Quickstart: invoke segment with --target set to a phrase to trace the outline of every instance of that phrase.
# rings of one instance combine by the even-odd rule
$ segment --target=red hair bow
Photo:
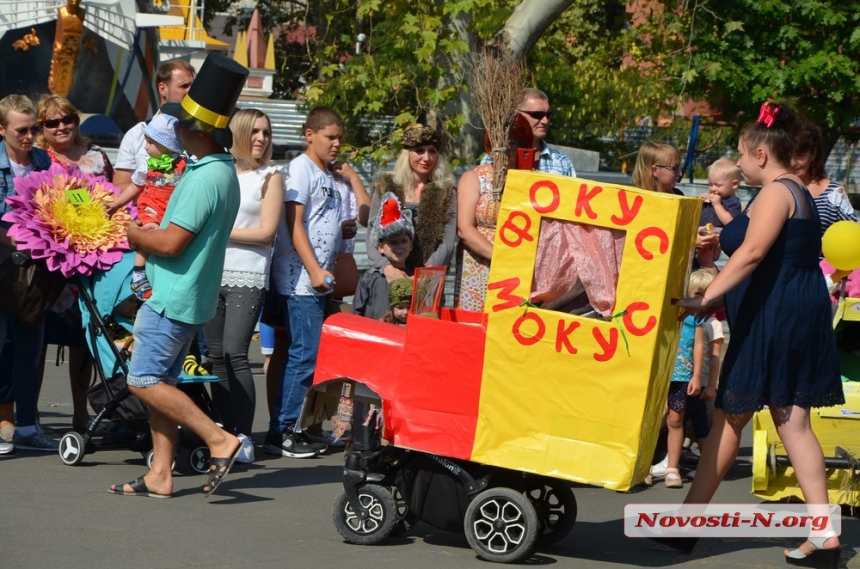
[[[757,122],[765,124],[766,128],[772,127],[779,112],[779,107],[773,106],[768,102],[762,104]]]

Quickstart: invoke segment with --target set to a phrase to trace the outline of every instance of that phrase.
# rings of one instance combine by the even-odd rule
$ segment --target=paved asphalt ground
[[[255,464],[237,466],[212,498],[203,498],[203,475],[177,476],[174,497],[168,500],[114,496],[106,492],[110,484],[130,481],[147,471],[141,455],[125,449],[88,454],[79,467],[64,466],[55,454],[23,452],[0,460],[0,569],[35,568],[165,568],[196,567],[214,569],[226,567],[295,568],[334,567],[420,569],[489,567],[475,556],[463,536],[447,533],[421,523],[405,535],[380,545],[364,547],[345,544],[331,524],[331,504],[339,488],[342,460],[338,454],[303,460],[273,457],[258,450]],[[579,515],[573,531],[557,545],[537,550],[527,565],[593,568],[690,566],[695,567],[786,567],[781,551],[798,540],[770,539],[703,540],[692,556],[675,553],[646,541],[624,537],[621,513],[626,502],[678,502],[685,493],[660,486],[624,494],[599,488],[576,487]],[[71,406],[66,365],[53,366],[55,350],[51,348],[39,406],[44,427],[59,436],[71,425]],[[747,433],[740,459],[719,491],[716,502],[757,503],[750,493],[750,437]],[[855,551],[860,539],[860,525],[856,517],[843,518],[843,566],[860,566]],[[259,394],[255,438],[262,439],[267,418],[258,342],[251,347]]]

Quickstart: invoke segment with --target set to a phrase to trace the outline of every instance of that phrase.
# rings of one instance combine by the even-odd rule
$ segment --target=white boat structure
[[[83,113],[107,115],[123,130],[151,116],[159,103],[154,82],[155,71],[161,62],[180,57],[195,63],[209,49],[228,49],[228,45],[209,37],[202,25],[203,0],[189,0],[170,3],[166,0],[0,0],[0,97],[13,93],[26,94],[36,101],[41,94],[52,92],[67,96]]]

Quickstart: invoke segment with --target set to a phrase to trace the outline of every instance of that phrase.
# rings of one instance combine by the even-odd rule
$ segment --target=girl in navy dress
[[[791,109],[783,104],[765,103],[758,120],[745,126],[740,135],[738,164],[748,184],[763,187],[744,212],[725,227],[720,237],[721,248],[730,255],[728,263],[701,297],[672,301],[686,313],[711,313],[724,303],[732,336],[726,355],[718,388],[712,429],[685,503],[709,503],[737,455],[741,433],[755,411],[768,407],[794,469],[811,515],[828,515],[828,493],[823,452],[810,424],[810,408],[843,404],[838,355],[831,324],[830,302],[818,266],[821,237],[819,219],[811,195],[798,177],[791,173],[795,116]],[[812,532],[808,540],[798,548],[784,553],[790,565],[838,566],[840,542],[830,525],[822,531]],[[675,540],[669,544],[689,552],[695,540]]]

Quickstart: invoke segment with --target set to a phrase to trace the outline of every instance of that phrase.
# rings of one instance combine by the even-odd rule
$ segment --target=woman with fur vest
[[[392,171],[379,174],[373,184],[372,199],[369,219],[377,219],[382,195],[389,191],[398,197],[402,207],[411,211],[415,230],[413,248],[406,265],[410,269],[423,266],[440,265],[449,265],[454,249],[457,232],[457,200],[455,190],[455,180],[443,155],[439,154],[440,138],[432,127],[418,124],[405,128],[402,144],[402,150]],[[388,281],[408,276],[402,271],[391,266],[372,243],[368,242],[367,252],[371,268],[382,272]],[[373,231],[367,231],[368,241]]]

